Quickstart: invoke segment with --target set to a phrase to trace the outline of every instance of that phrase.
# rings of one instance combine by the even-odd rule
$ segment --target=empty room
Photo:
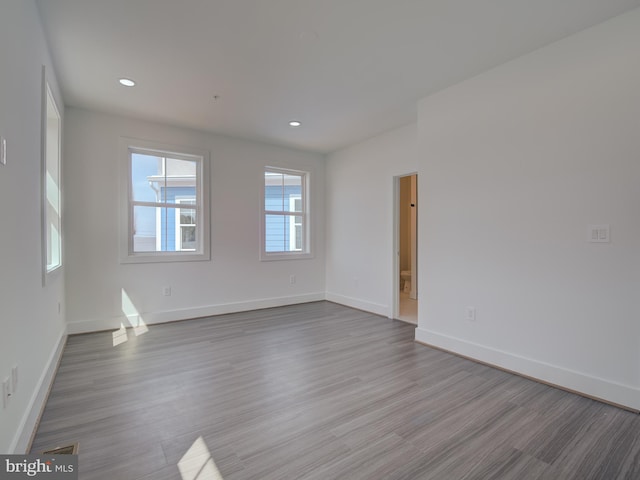
[[[640,0],[459,0],[180,0],[0,0],[0,276],[0,478],[39,478],[55,467],[59,478],[143,480],[418,479],[611,480],[640,478],[640,214]]]

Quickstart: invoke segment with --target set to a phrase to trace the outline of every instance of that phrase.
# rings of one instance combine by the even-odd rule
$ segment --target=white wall
[[[393,313],[393,176],[415,173],[417,169],[415,146],[416,136],[416,124],[407,126],[391,131],[330,155],[327,160],[327,185],[326,192],[327,218],[326,241],[326,288],[328,300],[391,317]]]
[[[6,0],[2,2],[0,20],[0,135],[7,140],[8,165],[0,165],[0,222],[2,226],[0,237],[0,379],[8,378],[14,365],[18,366],[19,382],[7,408],[3,409],[0,399],[0,453],[21,453],[25,451],[34,422],[41,405],[40,387],[51,363],[55,363],[57,348],[65,338],[64,303],[58,314],[58,302],[64,299],[63,275],[58,275],[44,287],[42,280],[41,229],[41,108],[42,66],[47,65],[49,79],[60,106],[62,105],[35,4],[25,0]]]
[[[126,322],[122,309],[122,288],[125,290],[146,323],[151,323],[314,300],[324,299],[324,156],[184,129],[175,128],[132,119],[69,108],[66,113],[65,186],[66,197],[67,311],[70,333],[115,328]],[[118,141],[121,136],[204,149],[211,153],[212,261],[200,262],[138,264],[120,264],[118,248]],[[263,172],[266,165],[311,171],[312,232],[315,255],[313,259],[259,262],[259,225]],[[171,297],[162,295],[163,286],[171,286]],[[296,284],[290,285],[290,275],[296,275]]]
[[[640,288],[640,63],[637,56],[640,43],[640,10],[635,10],[424,99],[419,106],[418,132],[420,153],[419,172],[421,207],[419,214],[421,308],[416,339],[640,410],[640,320],[637,301]],[[588,224],[610,224],[612,241],[608,244],[591,244],[586,241]],[[467,305],[478,309],[475,323],[464,320]]]

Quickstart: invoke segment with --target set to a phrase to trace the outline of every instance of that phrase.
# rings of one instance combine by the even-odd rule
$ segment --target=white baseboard
[[[458,354],[491,365],[578,393],[631,409],[636,411],[640,410],[640,388],[615,382],[521,356],[445,335],[418,327],[415,334],[415,341]]]
[[[355,298],[329,292],[326,292],[326,300],[349,307],[361,310],[390,318],[392,318],[391,308],[387,305],[378,304],[371,302]]]
[[[66,343],[67,333],[65,329],[61,334],[59,339],[48,360],[47,364],[40,377],[34,390],[16,434],[11,444],[9,452],[16,454],[26,454],[31,445],[31,442],[41,415],[47,400],[49,391],[54,379],[55,374]]]
[[[140,316],[146,325],[156,324],[189,319],[247,311],[326,300],[323,292],[292,296],[268,298],[245,301],[172,310],[155,312],[141,312]],[[116,317],[102,318],[68,323],[68,334],[87,333],[106,330],[118,330],[122,324],[129,328],[127,318],[124,314]]]

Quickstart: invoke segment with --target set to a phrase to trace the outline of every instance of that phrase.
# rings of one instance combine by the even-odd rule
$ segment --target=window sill
[[[261,252],[260,257],[260,261],[272,261],[295,260],[301,260],[314,258],[314,255],[312,253],[298,252],[275,252],[271,253],[265,252]]]
[[[206,261],[210,261],[210,254],[206,253],[198,254],[191,253],[171,252],[163,253],[159,255],[155,252],[151,252],[147,253],[140,253],[128,255],[120,258],[120,263],[125,264],[161,263],[187,262]]]

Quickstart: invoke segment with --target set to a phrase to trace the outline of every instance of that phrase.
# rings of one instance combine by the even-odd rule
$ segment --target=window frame
[[[179,146],[152,141],[121,137],[119,143],[121,161],[120,190],[120,263],[154,263],[200,261],[207,261],[211,259],[210,236],[210,202],[209,152],[204,150],[191,147]],[[132,157],[133,153],[187,160],[196,162],[196,203],[193,207],[196,211],[196,225],[200,227],[196,229],[198,248],[194,250],[156,251],[137,252],[133,250],[134,207],[141,201],[134,201],[131,173],[132,163]],[[178,211],[180,206],[170,206]],[[172,202],[159,202],[167,205]]]
[[[309,171],[303,171],[290,169],[279,167],[265,166],[262,170],[260,204],[261,209],[260,232],[260,242],[259,257],[261,261],[270,261],[304,259],[313,258],[312,242],[310,190],[311,174]],[[301,190],[300,197],[302,212],[267,210],[265,204],[266,188],[265,173],[273,173],[297,176],[301,176]],[[267,215],[281,215],[289,218],[286,223],[290,232],[295,223],[295,217],[302,217],[302,227],[303,244],[301,250],[268,252],[266,249],[266,219]]]
[[[63,119],[55,96],[47,77],[46,67],[42,66],[41,129],[41,235],[42,257],[42,281],[44,286],[53,280],[62,269],[64,262],[63,228],[62,169],[62,163]],[[57,126],[55,134],[55,158],[53,168],[56,178],[52,180],[55,186],[55,192],[49,191],[52,183],[49,179],[51,168],[50,155],[51,151],[49,121],[51,112],[55,118]],[[57,243],[52,240],[50,227],[53,223],[57,224]],[[53,195],[56,205],[51,205],[55,213],[55,219],[51,218],[50,199]],[[50,263],[50,254],[55,247],[56,255],[51,254],[51,258],[57,257],[57,261]]]

